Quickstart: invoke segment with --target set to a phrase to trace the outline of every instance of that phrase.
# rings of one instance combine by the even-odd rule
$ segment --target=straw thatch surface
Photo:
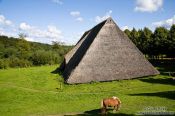
[[[65,81],[70,84],[77,83],[85,83],[93,81],[108,81],[113,80],[128,79],[146,76],[159,74],[159,72],[145,59],[143,55],[125,34],[119,28],[111,18],[108,18],[108,19],[97,25],[93,28],[85,33],[73,49],[65,56],[64,67],[64,71],[63,76],[65,77]]]

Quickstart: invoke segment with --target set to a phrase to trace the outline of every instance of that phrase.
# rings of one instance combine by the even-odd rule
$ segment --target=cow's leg
[[[119,103],[116,107],[116,111],[120,110],[119,109]]]
[[[114,110],[112,111],[118,111],[119,107],[117,104],[115,107],[114,105]]]
[[[113,112],[114,112],[118,111],[116,109],[117,106],[114,106]]]
[[[104,105],[101,110],[101,113],[104,114],[106,113],[106,107]]]

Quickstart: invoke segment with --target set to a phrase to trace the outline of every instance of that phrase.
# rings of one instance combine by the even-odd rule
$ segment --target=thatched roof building
[[[74,84],[75,83],[85,83],[93,81],[108,81],[115,80],[128,79],[146,76],[159,74],[159,73],[149,62],[139,50],[132,42],[127,36],[124,32],[122,32],[112,19],[113,18],[108,18],[108,19],[100,23],[94,27],[90,30],[85,32],[81,38],[72,50],[65,55],[65,60],[62,64],[62,66],[61,66],[64,71],[63,75],[65,79],[66,83]]]

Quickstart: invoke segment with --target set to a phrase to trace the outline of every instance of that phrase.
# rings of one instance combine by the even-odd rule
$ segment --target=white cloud
[[[8,26],[12,25],[12,22],[11,21],[6,19],[3,15],[0,15],[0,25]]]
[[[60,0],[53,0],[51,1],[57,4],[62,5],[64,3]]]
[[[46,29],[41,29],[37,27],[30,25],[24,22],[20,23],[20,25],[19,26],[15,26],[11,21],[6,19],[3,15],[0,15],[0,35],[3,35],[11,37],[18,37],[19,32],[20,33],[23,33],[27,35],[26,40],[31,41],[33,41],[45,43],[51,43],[53,41],[60,41],[64,38],[63,34],[57,27],[52,25],[48,25]]]
[[[83,20],[84,19],[80,16],[80,12],[78,11],[72,11],[71,10],[70,15],[74,17],[76,21],[82,22]]]
[[[71,11],[70,14],[71,16],[76,17],[80,16],[80,12],[78,11]]]
[[[14,30],[14,26],[12,22],[13,21],[11,21],[7,19],[6,18],[4,15],[0,15],[0,35],[3,35],[17,37],[14,35],[16,35]]]
[[[170,28],[174,23],[175,25],[175,16],[173,16],[173,17],[169,19],[156,22],[152,23],[154,26],[158,27],[162,26],[166,28]]]
[[[63,37],[62,32],[54,26],[49,25],[46,33],[47,37],[55,39],[62,39]]]
[[[29,25],[23,22],[23,23],[20,24],[19,28],[22,30],[29,30],[35,27],[32,27]]]
[[[96,16],[95,18],[95,22],[98,23],[103,21],[104,20],[105,20],[111,16],[112,12],[112,10],[109,10],[108,13],[107,11],[105,15],[100,17],[101,16]]]
[[[63,38],[62,32],[54,26],[50,25],[47,27],[47,30],[42,30],[36,27],[30,25],[24,22],[20,24],[19,27],[20,30],[28,35],[28,39],[33,40],[34,40],[33,38],[35,38],[36,41],[37,38],[48,38],[46,39],[50,38],[52,40],[50,41],[55,41]]]
[[[4,35],[4,31],[1,27],[0,30],[0,35]]]
[[[136,6],[134,10],[136,11],[145,12],[154,12],[161,8],[163,4],[163,0],[136,0]]]
[[[83,21],[83,18],[81,17],[79,17],[75,19],[78,21],[81,22]]]
[[[127,30],[125,29],[131,30],[128,26],[125,26],[121,27],[121,29],[122,31]]]
[[[69,45],[75,45],[83,34],[85,32],[73,32],[68,35],[67,36],[66,38],[65,36],[64,42]]]
[[[10,20],[6,20],[5,23],[5,24],[9,26],[13,24],[12,23]]]
[[[34,38],[28,37],[24,38],[28,41],[34,41]]]
[[[16,31],[8,30],[3,29],[5,28],[0,28],[0,35],[2,35],[12,37],[17,37],[16,33],[14,32]]]

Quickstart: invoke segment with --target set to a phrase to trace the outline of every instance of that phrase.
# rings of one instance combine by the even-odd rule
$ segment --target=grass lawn
[[[133,115],[141,111],[150,111],[158,109],[157,111],[164,109],[167,111],[175,111],[175,81],[171,78],[173,77],[163,74],[152,77],[146,77],[137,79],[107,82],[99,82],[86,84],[70,85],[64,84],[63,80],[59,74],[54,74],[50,72],[54,71],[58,66],[57,65],[53,66],[46,66],[26,68],[19,68],[3,70],[0,70],[0,116],[23,116],[30,115],[28,116],[45,115],[53,115],[64,114],[74,112],[71,114],[78,113],[83,113],[95,115],[99,112],[100,104],[101,99],[106,97],[117,96],[122,100],[122,106],[120,110],[113,114],[126,115]],[[162,72],[167,71],[175,71],[175,67],[163,67],[161,66],[157,68]],[[107,112],[112,115],[113,115],[112,109]]]

